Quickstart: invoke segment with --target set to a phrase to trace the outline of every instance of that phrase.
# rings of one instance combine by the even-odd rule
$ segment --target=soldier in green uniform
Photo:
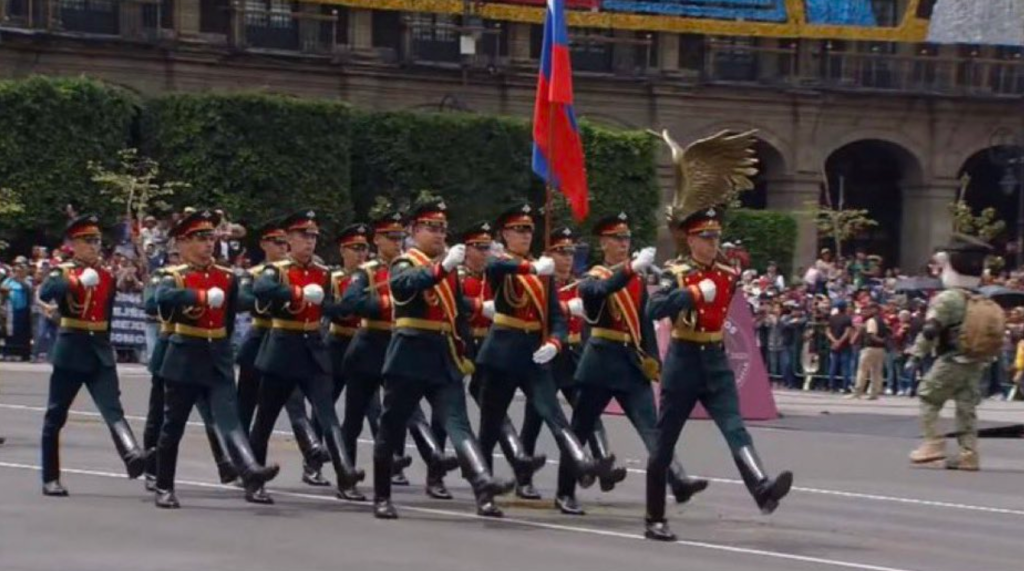
[[[263,503],[254,493],[277,475],[279,468],[258,463],[239,420],[234,377],[234,358],[231,343],[238,293],[237,279],[232,270],[213,264],[214,230],[219,222],[219,216],[207,209],[199,209],[185,216],[171,231],[186,265],[167,268],[156,290],[155,296],[159,311],[174,328],[158,374],[165,382],[166,411],[157,446],[156,507],[172,509],[180,507],[174,487],[178,450],[192,407],[200,399],[205,399],[243,481],[247,501]]]
[[[65,228],[65,236],[73,251],[73,259],[52,270],[42,285],[38,296],[45,302],[57,302],[61,318],[59,332],[52,353],[53,372],[50,378],[47,408],[42,429],[42,491],[44,495],[61,497],[69,494],[60,481],[59,439],[71,405],[82,386],[86,386],[95,404],[109,428],[116,448],[124,463],[129,477],[133,479],[144,473],[145,453],[139,446],[125,417],[121,403],[115,357],[110,341],[110,324],[116,287],[114,276],[100,265],[101,233],[98,218],[92,214],[73,219]]]
[[[507,253],[490,259],[486,271],[488,285],[494,293],[495,312],[492,326],[480,349],[476,364],[482,369],[480,441],[485,457],[490,462],[493,449],[501,434],[508,408],[517,389],[523,389],[529,405],[536,410],[552,432],[563,456],[570,459],[582,486],[589,487],[597,475],[610,469],[614,456],[596,462],[588,456],[570,427],[558,401],[555,385],[551,375],[550,363],[567,344],[567,325],[553,281],[554,261],[547,255],[532,261],[529,251],[534,230],[533,211],[529,204],[522,204],[505,211],[497,222]]]
[[[547,252],[555,264],[554,276],[562,311],[568,322],[568,346],[558,354],[552,362],[551,371],[557,387],[570,405],[575,406],[577,390],[575,375],[583,348],[584,320],[583,303],[578,294],[579,281],[574,279],[572,270],[576,248],[577,234],[570,227],[562,227],[553,230]],[[533,407],[525,407],[521,436],[526,454],[533,456],[543,421]],[[611,456],[609,438],[599,417],[594,423],[594,428],[587,440],[594,458],[600,460]],[[532,473],[516,472],[517,483],[516,496],[525,499],[541,499],[540,493],[533,486]],[[599,483],[602,491],[611,491],[617,483],[625,479],[627,472],[623,466],[612,466],[609,470],[600,474]]]
[[[288,259],[266,267],[254,285],[256,303],[268,308],[272,319],[271,328],[256,358],[256,367],[263,375],[260,385],[258,407],[251,437],[254,451],[259,461],[264,461],[275,423],[282,409],[297,387],[312,405],[315,416],[325,431],[323,442],[329,453],[336,473],[338,494],[364,479],[364,472],[355,468],[343,444],[342,433],[331,395],[329,357],[320,330],[325,303],[334,303],[325,297],[330,291],[330,270],[312,259],[320,232],[315,211],[303,209],[282,220],[291,252]],[[265,491],[260,489],[260,496],[269,499]]]
[[[380,413],[379,396],[382,384],[386,352],[392,338],[394,305],[389,282],[391,263],[401,254],[403,242],[406,236],[403,214],[382,203],[373,220],[373,238],[378,258],[360,266],[352,275],[350,283],[342,295],[341,310],[361,317],[360,326],[346,351],[342,367],[346,377],[345,413],[342,428],[346,448],[354,460],[358,436],[362,430],[364,419],[368,419],[375,438],[379,438],[379,427],[373,426],[378,422]],[[410,419],[408,427],[428,468],[426,487],[427,494],[437,499],[452,499],[444,485],[443,477],[449,471],[458,467],[457,460],[444,454],[441,442],[418,407]],[[403,430],[401,443],[396,445],[392,481],[396,485],[409,485],[402,471],[412,460],[404,454],[405,433]],[[364,501],[366,496],[354,488],[342,492],[343,498],[355,501]]]
[[[374,449],[375,518],[396,519],[397,513],[391,501],[390,464],[409,419],[418,408],[422,398],[427,398],[437,416],[444,419],[464,475],[472,485],[476,498],[478,516],[501,517],[502,513],[493,502],[494,496],[510,492],[514,483],[495,480],[474,434],[467,416],[463,378],[472,372],[469,314],[455,270],[465,257],[465,245],[456,245],[445,253],[445,238],[447,227],[446,205],[439,199],[430,199],[421,201],[412,216],[412,236],[415,246],[392,263],[389,281],[395,311],[395,332],[388,347],[383,371],[385,378],[381,427]]]
[[[167,266],[156,271],[145,288],[143,295],[145,312],[159,320],[160,331],[146,367],[151,375],[151,384],[146,421],[143,436],[143,445],[148,454],[145,478],[145,488],[152,493],[156,488],[156,456],[155,452],[161,428],[164,422],[165,402],[165,383],[160,372],[173,329],[173,323],[164,319],[159,310],[155,295],[157,287],[163,278],[169,275],[166,271],[176,266]],[[202,418],[221,482],[225,484],[235,481],[238,477],[237,471],[232,463],[228,454],[225,440],[213,419],[209,404],[205,397],[200,397],[195,404]]]
[[[595,423],[613,398],[617,401],[650,452],[657,444],[657,416],[651,383],[659,381],[660,367],[659,353],[652,321],[642,316],[648,299],[645,271],[654,263],[655,248],[644,248],[630,261],[631,232],[627,214],[621,213],[597,221],[593,230],[598,237],[605,262],[591,269],[577,287],[584,306],[584,317],[590,326],[588,339],[575,376],[578,386],[573,412],[572,427],[578,438],[584,440],[592,434]],[[689,478],[675,459],[669,469],[668,480],[677,502],[684,503],[708,486],[706,480]],[[563,513],[569,515],[585,515],[575,498],[575,482],[570,468],[563,460],[559,472],[559,488],[554,505]]]
[[[756,174],[752,132],[735,135],[724,132],[694,143],[684,150],[665,132],[679,176],[679,184],[669,214],[669,222],[680,256],[666,265],[658,290],[650,296],[646,312],[648,321],[670,319],[674,324],[662,374],[657,439],[648,460],[646,538],[664,541],[676,540],[665,519],[666,480],[674,458],[675,446],[685,423],[698,401],[704,406],[724,436],[748,490],[764,514],[773,512],[792,485],[792,474],[786,470],[774,479],[769,477],[758,456],[740,413],[736,383],[724,347],[724,328],[727,314],[738,278],[737,271],[726,262],[720,251],[721,222],[724,205],[730,203],[739,191],[754,188],[748,176]]]
[[[981,400],[979,384],[983,372],[991,360],[971,356],[961,345],[961,327],[965,321],[969,299],[979,285],[986,256],[991,253],[991,246],[977,239],[966,236],[955,236],[952,242],[935,255],[942,269],[941,278],[946,289],[930,301],[924,325],[911,351],[912,357],[905,366],[910,370],[915,370],[919,361],[933,354],[937,357],[918,388],[922,430],[925,441],[909,455],[913,464],[925,464],[947,459],[945,441],[936,425],[940,411],[948,400],[954,400],[959,454],[947,461],[947,468],[971,471],[979,470],[976,404]],[[1002,315],[993,315],[993,321],[998,321]]]
[[[262,374],[255,367],[256,358],[272,323],[269,306],[258,304],[253,293],[254,282],[266,268],[287,258],[288,244],[280,221],[271,221],[263,225],[257,232],[260,247],[264,253],[264,262],[248,270],[239,280],[239,312],[249,311],[252,316],[251,326],[239,349],[236,362],[239,367],[238,396],[242,426],[247,434],[251,428]],[[329,461],[329,455],[320,445],[312,423],[306,411],[304,398],[301,391],[295,390],[284,406],[290,422],[296,442],[303,457],[303,470],[302,481],[311,486],[329,486],[330,482],[321,475],[321,468],[324,462]]]
[[[459,267],[459,279],[467,304],[471,309],[470,323],[475,352],[486,337],[494,314],[494,301],[484,273],[493,242],[492,227],[489,222],[480,222],[461,233],[461,243],[466,246],[466,256],[465,263]],[[502,430],[499,440],[500,447],[518,479],[531,480],[534,473],[546,464],[546,455],[527,454],[525,446],[510,419],[506,418],[502,425]],[[482,379],[481,371],[475,371],[469,384],[469,393],[475,401],[479,403]],[[534,489],[533,496],[521,493],[517,487],[517,494],[526,499],[535,499],[539,496]]]

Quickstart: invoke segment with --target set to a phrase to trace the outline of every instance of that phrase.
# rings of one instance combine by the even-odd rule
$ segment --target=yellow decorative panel
[[[807,24],[803,0],[786,0],[788,21],[784,23],[759,23],[755,22],[690,18],[669,16],[571,10],[566,13],[570,26],[644,31],[734,36],[749,36],[872,41],[920,42],[926,41],[929,21],[915,17],[921,0],[909,0],[903,21],[896,27],[840,26]],[[307,3],[332,4],[364,9],[463,14],[464,2],[459,0],[311,0]],[[471,13],[482,18],[509,22],[542,23],[544,19],[544,9],[539,7],[483,2],[470,2]]]

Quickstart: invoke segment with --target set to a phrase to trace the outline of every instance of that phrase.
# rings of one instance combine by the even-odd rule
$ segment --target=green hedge
[[[798,233],[797,219],[792,215],[784,212],[739,209],[728,212],[723,231],[723,240],[728,241],[742,240],[744,246],[750,254],[752,267],[763,273],[769,261],[774,261],[779,264],[781,276],[791,275]]]
[[[115,157],[118,150],[131,145],[132,129],[138,113],[138,100],[125,90],[84,79],[55,79],[35,77],[20,81],[0,81],[0,187],[9,187],[18,195],[25,208],[23,213],[5,220],[0,237],[13,238],[15,249],[22,250],[33,243],[56,241],[67,219],[63,209],[68,203],[112,216],[117,207],[100,198],[87,168],[89,161]]]
[[[160,162],[165,179],[189,182],[193,188],[174,197],[175,205],[221,206],[233,220],[256,224],[306,206],[316,208],[324,219],[327,233],[332,232],[350,218],[350,113],[345,103],[317,100],[304,100],[257,94],[215,95],[175,94],[148,100],[142,123],[143,152]]]
[[[446,198],[453,216],[452,224],[457,230],[479,220],[491,220],[517,200],[526,199],[539,206],[544,203],[544,184],[531,170],[531,133],[529,123],[518,119],[460,114],[426,114],[402,112],[356,113],[353,120],[353,198],[357,215],[365,217],[376,196],[383,193],[399,203],[409,202],[419,190],[428,189]],[[639,243],[651,243],[656,233],[655,213],[659,198],[654,162],[657,141],[644,134],[615,132],[585,124],[581,128],[587,160],[591,200],[591,213],[584,225],[586,229],[600,217],[624,210],[633,217]],[[557,194],[553,213],[555,224],[572,223],[564,200]]]
[[[456,231],[477,220],[492,219],[515,201],[524,198],[539,206],[544,203],[544,185],[530,170],[531,136],[529,121],[470,114],[433,114],[351,111],[345,103],[258,94],[173,94],[140,101],[123,90],[87,79],[39,79],[0,83],[0,186],[9,186],[23,195],[27,210],[16,228],[0,229],[0,234],[42,239],[33,231],[41,222],[53,240],[65,219],[60,208],[71,199],[83,210],[97,210],[111,221],[118,210],[98,192],[85,167],[89,161],[114,161],[120,148],[135,147],[161,164],[162,179],[186,182],[193,186],[170,199],[173,206],[220,206],[229,211],[233,220],[254,223],[306,206],[317,208],[325,217],[328,234],[353,218],[364,218],[380,193],[406,203],[420,190],[432,190],[450,202]],[[582,123],[591,194],[591,214],[582,229],[585,233],[596,219],[624,210],[633,217],[637,246],[654,242],[659,198],[655,169],[656,140],[644,134],[613,131]],[[556,193],[554,223],[572,223],[563,200]]]

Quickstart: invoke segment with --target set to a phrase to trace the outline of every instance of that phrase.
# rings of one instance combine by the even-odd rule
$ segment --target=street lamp
[[[1004,172],[998,184],[1005,196],[1012,197],[1016,191],[1018,195],[1018,201],[1015,246],[1016,244],[1015,261],[1017,271],[1024,265],[1024,143],[1024,134],[1017,134],[1006,128],[1000,128],[991,136],[990,158],[993,163],[1004,168]]]

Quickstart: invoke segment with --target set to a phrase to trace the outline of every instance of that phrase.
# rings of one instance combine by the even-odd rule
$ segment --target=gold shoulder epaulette
[[[256,276],[264,270],[268,265],[264,263],[249,268],[248,273],[253,276]]]
[[[366,262],[359,266],[359,269],[370,272],[376,270],[380,263],[379,260],[371,260]]]

